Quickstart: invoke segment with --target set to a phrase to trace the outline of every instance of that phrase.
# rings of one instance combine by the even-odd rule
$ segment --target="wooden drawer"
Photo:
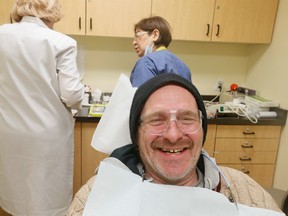
[[[276,138],[276,139],[280,137],[281,130],[281,126],[272,126],[264,125],[266,126],[248,125],[232,125],[234,126],[228,125],[218,125],[217,128],[216,137],[229,138]]]
[[[215,144],[215,151],[231,151],[248,152],[269,151],[277,151],[278,147],[279,139],[246,139],[238,138],[240,139],[226,138],[217,138]]]
[[[206,140],[203,147],[207,152],[210,156],[213,156],[215,144],[216,125],[217,124],[208,124],[208,128],[206,138]]]
[[[244,152],[246,153],[235,151],[230,152],[220,151],[216,151],[214,152],[214,156],[215,158],[217,163],[237,164],[263,164],[274,164],[276,160],[277,154],[277,152]]]
[[[269,187],[271,187],[273,183],[274,172],[275,166],[273,165],[264,165],[252,164],[254,165],[246,164],[220,164],[218,165],[230,167],[236,169],[245,173],[255,180],[257,182],[262,186]]]

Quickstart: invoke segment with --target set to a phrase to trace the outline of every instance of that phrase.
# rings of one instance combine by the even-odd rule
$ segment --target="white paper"
[[[254,208],[238,204],[239,212],[234,203],[229,202],[227,197],[222,194],[204,188],[164,185],[151,183],[147,181],[142,182],[141,177],[121,168],[115,166],[106,162],[101,162],[99,170],[84,210],[83,216],[110,216],[114,215],[121,216],[212,216],[234,216],[238,215],[243,216],[285,216],[285,214],[280,213],[265,209]]]
[[[83,216],[115,216],[113,215],[122,216],[134,216],[138,215],[140,203],[140,199],[136,199],[133,197],[140,197],[141,178],[139,176],[132,174],[128,171],[110,164],[101,161],[98,171],[98,173],[87,201],[83,214]]]
[[[133,88],[128,77],[123,74],[121,74],[109,101],[107,105],[104,113],[101,118],[92,138],[91,144],[93,148],[103,153],[110,154],[114,149],[131,143],[130,135],[129,130],[129,120],[130,108],[134,94],[137,88]]]
[[[223,195],[204,188],[192,187],[176,186],[155,184],[153,183],[144,182],[142,189],[141,203],[140,208],[140,215],[143,216],[153,215],[158,216],[207,216],[234,216],[239,215],[235,204],[229,202],[227,198]]]
[[[240,205],[239,209],[240,213],[239,215],[242,216],[242,215],[245,216],[287,216],[283,213],[281,213],[266,209],[259,208],[255,208],[243,205]]]

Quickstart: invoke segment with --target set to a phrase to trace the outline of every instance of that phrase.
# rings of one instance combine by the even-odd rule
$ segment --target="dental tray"
[[[106,106],[103,104],[92,104],[90,107],[89,114],[90,116],[95,117],[101,117],[103,114],[105,110]]]

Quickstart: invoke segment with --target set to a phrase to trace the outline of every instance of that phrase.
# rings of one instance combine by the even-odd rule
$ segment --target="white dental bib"
[[[84,210],[83,216],[109,216],[113,215],[122,216],[190,216],[234,216],[239,215],[260,216],[284,216],[284,214],[264,209],[250,207],[238,204],[238,210],[234,203],[230,202],[224,195],[204,188],[180,186],[164,185],[152,183],[146,181],[142,181],[141,177],[121,168],[115,166],[106,162],[101,162],[96,178]]]

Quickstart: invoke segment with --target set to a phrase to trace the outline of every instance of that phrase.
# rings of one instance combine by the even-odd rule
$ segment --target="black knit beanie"
[[[207,127],[207,116],[205,106],[202,98],[196,87],[192,83],[176,74],[170,73],[164,73],[154,77],[147,81],[139,87],[135,93],[132,103],[130,111],[129,127],[130,129],[130,136],[133,144],[137,144],[138,128],[140,124],[140,116],[144,106],[150,95],[158,89],[164,86],[171,84],[177,85],[182,87],[188,90],[194,97],[197,103],[199,109],[202,113],[202,117],[203,139],[203,145],[206,139]]]

